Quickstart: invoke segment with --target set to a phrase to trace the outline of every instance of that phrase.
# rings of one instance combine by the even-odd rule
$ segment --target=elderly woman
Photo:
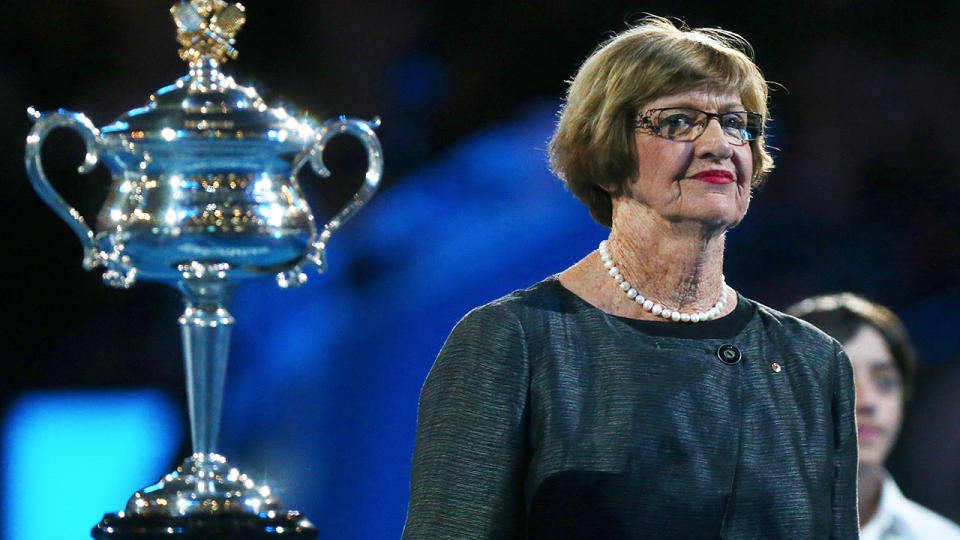
[[[856,408],[859,439],[858,498],[862,540],[898,539],[903,540],[960,540],[960,528],[945,518],[906,498],[883,466],[899,434],[903,418],[904,401],[911,396],[916,372],[914,348],[900,320],[889,309],[851,293],[811,297],[787,309],[789,313],[809,322],[841,342],[852,363],[856,390]]]
[[[554,170],[610,234],[597,250],[557,275],[470,312],[452,331],[422,389],[409,510],[403,538],[658,538],[662,539],[855,538],[857,533],[854,391],[850,365],[838,344],[810,326],[743,297],[724,282],[724,233],[744,219],[753,188],[773,166],[762,139],[768,87],[741,37],[721,30],[677,28],[665,19],[650,17],[606,42],[586,60],[571,85],[550,149]]]

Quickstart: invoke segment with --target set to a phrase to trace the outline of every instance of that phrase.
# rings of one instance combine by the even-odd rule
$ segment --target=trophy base
[[[106,514],[99,524],[91,532],[94,539],[129,540],[255,540],[266,539],[273,540],[277,538],[316,539],[319,532],[306,518],[294,510],[272,518],[244,514],[175,516],[146,516],[117,513]]]

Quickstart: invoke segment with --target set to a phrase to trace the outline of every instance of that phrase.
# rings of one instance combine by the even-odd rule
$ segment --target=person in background
[[[858,476],[858,499],[861,540],[960,540],[960,528],[945,518],[906,498],[883,465],[900,432],[905,401],[910,397],[916,372],[915,353],[909,338],[900,320],[889,309],[851,293],[811,297],[790,307],[787,312],[812,324],[841,342],[852,363],[855,380],[859,459]]]

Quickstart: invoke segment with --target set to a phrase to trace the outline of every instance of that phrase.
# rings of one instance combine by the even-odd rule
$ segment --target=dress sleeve
[[[849,358],[838,344],[834,344],[838,369],[832,400],[832,410],[834,430],[834,454],[835,458],[834,481],[832,500],[833,523],[831,539],[855,539],[859,537],[859,528],[857,498],[857,430],[855,420],[855,393],[852,369]]]
[[[428,376],[421,393],[411,479],[411,495],[403,539],[502,539],[521,538],[524,534],[524,501],[522,488],[526,470],[528,365],[524,332],[515,314],[500,306],[486,306],[470,312],[452,331]]]

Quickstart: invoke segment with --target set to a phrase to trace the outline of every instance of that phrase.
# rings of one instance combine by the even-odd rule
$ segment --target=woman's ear
[[[620,185],[615,183],[610,183],[608,184],[598,184],[601,189],[602,189],[612,196],[620,193],[622,189]]]

